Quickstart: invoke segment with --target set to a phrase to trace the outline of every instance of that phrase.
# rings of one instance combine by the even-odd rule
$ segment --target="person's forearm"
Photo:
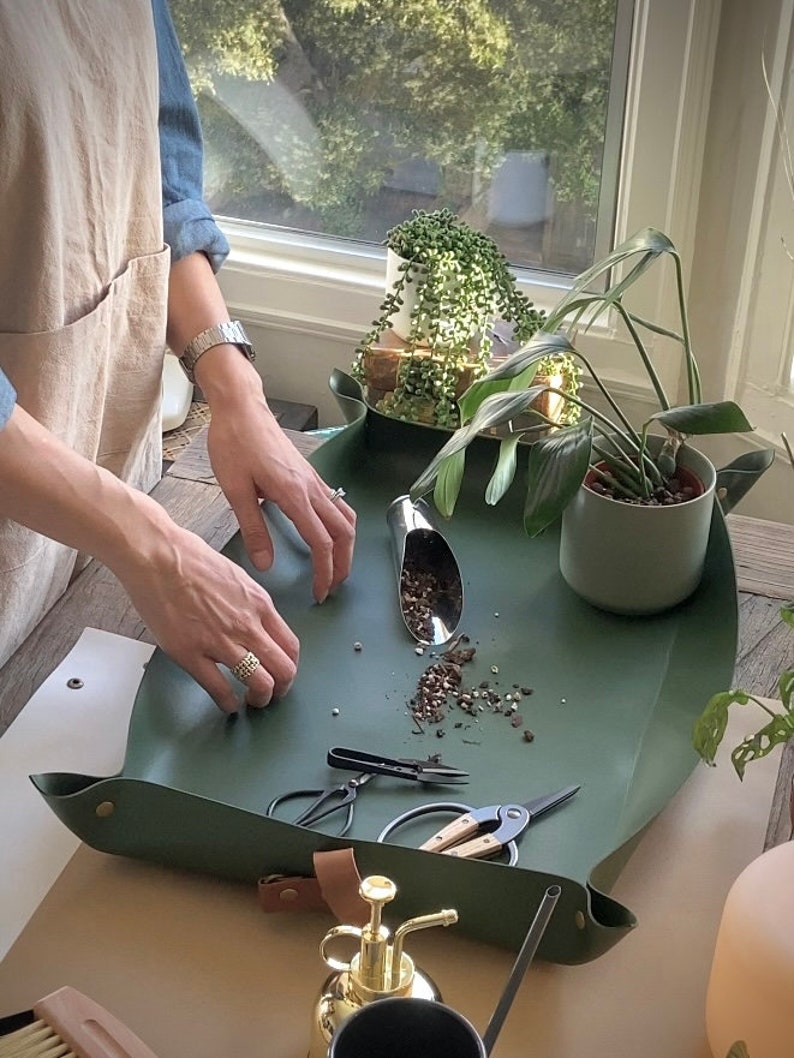
[[[157,503],[145,495],[123,484],[115,476],[78,455],[18,406],[0,433],[0,517],[8,518],[59,542],[92,555],[112,569],[137,554],[137,561],[146,561],[148,548],[166,546],[162,531],[170,521]]]
[[[187,343],[205,329],[230,319],[220,287],[204,253],[196,252],[174,263],[171,268],[169,286],[167,340],[169,348],[180,357]],[[210,405],[225,400],[237,400],[240,396],[250,397],[253,392],[262,400],[262,384],[257,372],[236,346],[227,344],[213,347],[201,356],[195,368],[195,377]]]
[[[181,355],[187,343],[203,330],[219,323],[229,321],[229,315],[222,293],[207,257],[202,252],[196,252],[173,263],[170,270],[168,304],[167,341],[170,349],[177,355]]]

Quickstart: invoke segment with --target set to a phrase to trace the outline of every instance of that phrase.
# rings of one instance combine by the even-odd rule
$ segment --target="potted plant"
[[[357,348],[351,373],[362,382],[367,400],[381,412],[407,420],[454,428],[460,424],[457,400],[472,382],[486,373],[493,354],[495,326],[499,320],[512,325],[512,338],[523,343],[541,327],[544,317],[519,289],[506,259],[490,236],[474,229],[447,208],[431,212],[414,210],[412,216],[386,233],[387,260],[386,293],[377,318]],[[553,372],[562,388],[577,390],[579,370],[571,358],[551,356],[543,366]]]
[[[675,246],[665,234],[646,227],[579,276],[530,341],[470,387],[459,401],[462,424],[411,487],[414,499],[432,490],[436,506],[444,516],[452,516],[465,471],[465,449],[483,431],[498,427],[505,431],[485,497],[488,504],[496,504],[510,487],[516,473],[519,444],[551,425],[532,405],[550,386],[534,377],[537,364],[550,355],[569,355],[582,365],[600,397],[601,409],[578,394],[557,393],[564,402],[577,405],[583,415],[577,422],[546,432],[527,447],[527,485],[523,522],[528,536],[536,536],[562,516],[560,569],[568,584],[587,600],[607,610],[625,613],[657,613],[683,600],[697,587],[703,568],[717,489],[726,508],[736,502],[771,463],[773,452],[746,454],[722,472],[719,487],[715,470],[707,458],[685,442],[690,435],[751,431],[752,427],[741,409],[732,401],[703,403],[698,366],[692,349],[681,262]],[[590,361],[573,346],[569,333],[589,324],[611,310],[626,329],[660,407],[637,429]],[[674,262],[680,331],[638,317],[625,306],[623,299],[637,279],[666,258]],[[648,332],[676,340],[683,353],[688,391],[687,403],[673,406],[665,391],[643,339]],[[592,285],[605,277],[609,281],[604,293],[593,293]]]

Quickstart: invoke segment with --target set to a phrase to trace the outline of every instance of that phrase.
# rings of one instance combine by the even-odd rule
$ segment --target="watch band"
[[[255,359],[255,351],[240,321],[235,320],[214,325],[201,332],[187,344],[180,359],[180,363],[190,382],[195,383],[194,373],[196,364],[202,355],[212,347],[223,344],[235,344],[252,363]]]

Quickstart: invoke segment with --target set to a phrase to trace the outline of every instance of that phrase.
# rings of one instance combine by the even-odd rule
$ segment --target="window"
[[[210,4],[189,0],[170,0],[202,110],[208,147],[207,187],[232,244],[232,255],[219,276],[231,312],[245,320],[261,351],[259,361],[269,393],[286,399],[307,400],[318,405],[322,422],[339,422],[339,411],[325,384],[331,369],[350,366],[356,344],[375,315],[384,290],[385,250],[375,242],[330,237],[305,225],[288,226],[285,212],[268,223],[245,221],[245,210],[228,206],[256,200],[259,184],[246,174],[249,155],[232,143],[223,152],[214,148],[213,118],[204,108],[233,111],[238,137],[258,142],[238,117],[244,113],[271,121],[276,105],[263,105],[267,92],[286,97],[272,80],[281,52],[253,51],[245,41],[262,39],[262,25],[275,24],[294,8],[305,19],[310,10],[355,12],[364,9],[401,11],[396,5],[352,0],[306,0],[278,5],[271,0],[227,0]],[[606,110],[598,208],[591,226],[588,257],[646,224],[657,226],[672,235],[688,267],[693,255],[714,58],[720,24],[721,0],[617,0],[607,6],[614,18],[609,93],[623,104],[623,125]],[[642,372],[635,372],[618,335],[605,328],[587,335],[588,354],[597,358],[603,373],[636,396],[639,405],[650,399]],[[526,292],[537,305],[552,305],[567,282],[564,274],[520,267],[517,274]],[[672,292],[661,283],[638,290],[646,302],[635,306],[640,314],[655,317]],[[659,349],[659,369],[666,388],[674,392],[681,363]],[[550,9],[550,3],[493,0],[488,10]],[[405,11],[440,10],[441,3],[403,3]],[[445,7],[458,13],[486,6],[450,2]],[[358,39],[351,35],[344,59],[357,57]],[[600,9],[599,0],[570,0],[572,6]],[[215,77],[223,77],[224,92],[212,96],[210,87]],[[249,48],[248,68],[242,68],[241,45]],[[231,99],[227,90],[232,86],[248,103]],[[468,175],[486,172],[484,161],[479,169],[472,163]],[[598,218],[613,213],[615,219],[605,227]],[[333,82],[334,66],[324,76]],[[478,193],[488,201],[484,184]],[[356,141],[345,148],[355,154]],[[298,170],[286,169],[294,181]],[[292,30],[286,44],[294,47]]]
[[[172,0],[172,10],[187,58],[205,132],[207,198],[218,216],[268,224],[283,230],[381,244],[388,229],[415,210],[449,207],[494,237],[514,266],[577,274],[612,243],[633,2],[629,0],[280,0],[238,0],[212,5],[198,18],[193,0]]]

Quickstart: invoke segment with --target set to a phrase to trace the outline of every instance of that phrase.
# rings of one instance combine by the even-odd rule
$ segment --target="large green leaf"
[[[500,445],[499,454],[493,474],[487,485],[485,496],[486,502],[490,505],[496,505],[508,490],[514,478],[517,462],[517,448],[522,436],[518,433],[510,437],[503,439]]]
[[[493,395],[485,400],[469,423],[455,431],[450,438],[410,488],[410,495],[414,501],[433,487],[440,467],[444,460],[455,453],[463,450],[479,432],[508,422],[515,417],[529,410],[531,403],[546,390],[546,386],[538,386],[515,393],[502,393]]]
[[[648,421],[657,421],[667,428],[682,434],[700,435],[739,432],[750,432],[754,429],[739,406],[733,401],[685,405],[658,412],[651,416]]]
[[[739,778],[743,779],[746,767],[749,762],[765,757],[775,748],[788,742],[794,735],[794,720],[790,713],[774,715],[767,724],[753,735],[744,739],[731,753],[731,760]]]
[[[729,464],[716,472],[716,488],[723,513],[729,513],[773,463],[775,458],[774,450],[766,449],[742,454]]]
[[[580,297],[600,278],[635,256],[640,255],[640,259],[619,282],[614,285],[601,299],[605,307],[623,294],[650,266],[661,255],[667,253],[675,255],[675,246],[668,237],[656,229],[648,227],[640,230],[579,276],[569,292],[558,304],[544,323],[544,328],[554,332],[574,311],[580,315],[584,309]]]
[[[548,356],[571,354],[576,355],[576,351],[566,337],[561,334],[548,334],[541,331],[537,333],[523,346],[504,360],[484,377],[474,382],[459,399],[458,403],[463,421],[468,421],[488,397],[507,388],[503,383],[507,380],[525,379],[530,382],[534,375],[534,370],[529,374],[529,369]]]
[[[435,506],[443,516],[448,518],[452,516],[458,497],[464,474],[466,453],[464,449],[445,458],[438,470],[433,496]]]
[[[768,722],[754,734],[745,738],[731,751],[731,761],[740,779],[743,779],[748,762],[767,756],[776,746],[784,744],[794,737],[794,717],[790,711],[791,693],[794,682],[794,672],[784,672],[780,678],[779,687],[784,698],[785,713],[774,713],[766,704],[742,689],[717,693],[712,697],[694,726],[692,739],[694,748],[707,763],[713,764],[718,749],[725,734],[730,706],[734,704],[746,705],[752,703],[769,716]]]
[[[478,408],[487,397],[503,392],[515,392],[527,388],[533,381],[537,372],[537,365],[542,357],[537,357],[536,362],[530,364],[521,372],[513,376],[499,376],[489,375],[474,383],[462,396],[458,401],[462,425],[468,423]]]
[[[719,747],[726,731],[730,705],[735,704],[747,705],[752,699],[748,692],[741,690],[719,692],[710,699],[694,725],[692,740],[694,749],[707,764],[713,765]]]
[[[524,527],[529,537],[538,535],[558,518],[581,485],[589,466],[593,427],[592,419],[588,417],[578,423],[540,439],[531,446],[529,451],[527,493],[524,510]]]

